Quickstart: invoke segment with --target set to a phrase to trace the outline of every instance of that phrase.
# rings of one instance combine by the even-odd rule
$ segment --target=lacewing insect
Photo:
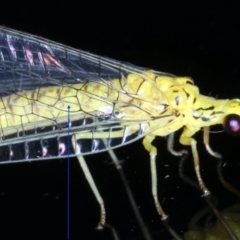
[[[101,212],[99,228],[105,226],[106,214],[103,200],[99,193],[84,159],[84,156],[114,149],[126,145],[143,137],[143,147],[149,152],[152,178],[152,192],[156,208],[163,222],[177,240],[178,237],[166,221],[168,217],[161,207],[157,193],[157,178],[156,165],[157,147],[151,143],[157,137],[168,136],[168,149],[173,155],[182,156],[186,151],[177,152],[173,149],[174,133],[182,127],[183,131],[179,140],[182,145],[191,147],[197,179],[204,196],[208,199],[210,193],[201,178],[197,145],[194,134],[203,128],[204,134],[204,143],[209,154],[217,158],[221,156],[210,148],[209,141],[209,127],[218,124],[222,124],[226,131],[234,135],[239,134],[240,128],[240,99],[224,100],[218,100],[207,96],[201,95],[198,88],[189,77],[177,77],[171,74],[150,70],[92,54],[79,50],[35,36],[3,27],[0,28],[0,152],[0,164],[4,164],[71,157],[77,157],[87,179],[100,205]],[[71,123],[68,122],[68,106],[70,106]],[[70,146],[68,142],[68,127],[70,127]]]

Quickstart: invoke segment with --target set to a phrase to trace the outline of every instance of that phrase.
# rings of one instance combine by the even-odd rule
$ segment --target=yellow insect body
[[[140,121],[148,123],[148,131],[154,130],[150,134],[154,136],[165,136],[185,126],[180,142],[185,145],[189,145],[189,141],[185,138],[190,137],[202,127],[209,126],[222,123],[225,116],[232,113],[238,113],[240,109],[239,100],[217,100],[213,98],[200,95],[198,89],[189,78],[162,76],[155,76],[151,71],[140,74],[129,74],[127,78],[123,80],[118,79],[103,83],[99,82],[89,82],[85,84],[74,84],[71,86],[49,87],[24,92],[4,97],[0,103],[1,129],[10,128],[24,125],[24,129],[31,129],[33,125],[42,127],[53,124],[50,121],[46,122],[46,116],[54,121],[61,123],[62,118],[67,116],[67,107],[71,106],[71,116],[73,119],[77,115],[79,119],[87,114],[99,116],[109,114],[115,114],[116,117],[122,119],[123,124],[127,120],[139,122]],[[132,127],[133,132],[137,129]],[[13,133],[8,130],[8,134]]]

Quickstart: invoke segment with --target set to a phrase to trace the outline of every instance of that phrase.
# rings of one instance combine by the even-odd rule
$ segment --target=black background
[[[149,68],[182,76],[191,76],[203,94],[221,98],[240,97],[240,19],[239,14],[240,8],[236,1],[213,1],[209,3],[202,1],[168,1],[126,3],[122,2],[100,3],[68,0],[55,2],[51,1],[22,2],[18,4],[10,2],[1,7],[0,24],[37,35],[77,48]],[[66,239],[67,213],[67,160],[62,160],[4,165],[0,166],[0,239]],[[154,142],[159,151],[158,156],[159,194],[163,207],[170,217],[170,223],[180,235],[187,231],[187,225],[191,217],[206,205],[201,193],[178,178],[179,159],[167,153],[165,139],[158,139]],[[144,238],[133,214],[122,183],[118,174],[106,153],[87,157],[89,166],[106,204],[107,219],[117,230],[121,240],[140,240]],[[151,197],[149,159],[148,153],[143,149],[141,141],[116,149],[119,159],[124,160],[123,168],[136,199],[139,209],[153,239],[171,239],[161,222],[157,214]],[[98,205],[84,177],[76,159],[71,159],[71,228],[70,239],[113,239],[111,233],[106,230],[100,232],[95,230],[99,217]],[[225,161],[224,176],[239,189],[240,138],[230,136],[225,133],[212,133],[211,138],[211,146],[222,153]],[[196,134],[201,161],[203,178],[209,188],[219,200],[219,209],[239,202],[238,198],[222,188],[216,174],[216,160],[208,155],[202,144],[202,132]],[[191,156],[189,156],[183,170],[195,180]],[[177,142],[176,149],[182,149]]]

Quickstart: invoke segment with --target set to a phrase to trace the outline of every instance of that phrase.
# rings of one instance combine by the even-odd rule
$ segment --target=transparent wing
[[[150,112],[140,107],[131,100],[137,98],[152,105],[152,100],[133,91],[131,87],[125,84],[130,74],[138,75],[147,81],[147,77],[142,74],[146,69],[74,49],[39,37],[6,28],[0,26],[0,114],[1,120],[0,163],[11,162],[48,159],[67,156],[69,147],[70,157],[79,154],[90,154],[121,146],[139,139],[152,129],[145,129],[148,122],[153,120]],[[71,124],[70,137],[80,132],[84,132],[83,139],[76,139],[76,143],[81,150],[77,153],[68,144],[68,115],[70,114]],[[159,103],[162,107],[162,112],[167,112],[167,103],[165,98],[159,90],[155,89],[156,93],[159,97]],[[165,114],[161,125],[174,118],[173,114]],[[151,71],[156,75],[170,75],[162,72]],[[103,137],[108,141],[106,146],[102,141]],[[119,135],[111,133],[119,131]],[[71,107],[68,113],[68,106]]]
[[[147,69],[142,68],[104,57],[99,56],[79,50],[35,36],[0,26],[0,81],[1,86],[0,93],[4,94],[22,90],[34,89],[40,87],[90,81],[110,80],[122,77],[122,76],[126,77],[130,72],[137,72],[141,73]],[[166,74],[161,72],[154,72],[159,75]]]

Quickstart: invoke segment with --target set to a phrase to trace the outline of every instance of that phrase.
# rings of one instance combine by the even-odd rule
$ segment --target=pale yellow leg
[[[218,171],[219,178],[221,182],[225,188],[232,192],[240,198],[240,194],[239,190],[225,180],[222,171],[222,162],[224,162],[220,159],[218,163],[217,171]],[[204,130],[204,143],[208,152],[213,156],[217,158],[221,158],[221,155],[218,153],[211,150],[209,143],[209,127],[205,127]]]
[[[210,192],[206,187],[202,179],[200,172],[200,168],[199,157],[196,145],[197,145],[197,141],[196,140],[192,138],[190,144],[191,144],[192,154],[193,154],[194,166],[198,182],[200,187],[203,192],[203,196],[207,196],[210,195]]]
[[[188,152],[188,151],[184,149],[179,151],[175,151],[173,148],[174,142],[174,133],[168,135],[167,144],[168,151],[173,155],[176,156],[182,156],[183,154],[187,154]]]
[[[91,188],[100,206],[100,221],[97,228],[100,229],[105,226],[106,217],[106,213],[105,209],[104,202],[97,188],[92,176],[86,163],[83,156],[81,156],[77,145],[77,140],[80,139],[87,139],[96,138],[103,139],[121,137],[123,136],[124,129],[117,131],[112,131],[110,135],[109,132],[94,132],[94,136],[89,132],[82,132],[74,134],[71,139],[73,148],[74,148],[75,154],[79,154],[77,157],[80,165]]]
[[[236,240],[238,239],[235,235],[231,230],[217,209],[216,209],[211,200],[209,197],[210,196],[210,192],[206,187],[201,177],[200,173],[200,169],[199,158],[197,149],[196,145],[197,143],[195,139],[191,138],[190,139],[190,145],[191,145],[194,162],[195,171],[197,176],[198,183],[204,194],[203,196],[206,197],[206,200],[209,205],[217,217],[223,225],[224,227],[227,231],[229,235],[232,240]],[[207,128],[205,129],[204,130],[204,141],[207,151],[212,155],[219,158],[221,157],[221,155],[211,150],[209,143],[209,129]]]
[[[206,148],[206,149],[210,155],[211,155],[217,158],[221,158],[221,154],[219,154],[219,153],[212,150],[209,144],[209,127],[204,127],[204,134],[203,138],[204,144]]]
[[[105,209],[104,202],[98,190],[91,174],[85,160],[83,156],[79,155],[77,158],[87,180],[95,196],[100,206],[100,221],[97,227],[97,229],[101,229],[104,227],[106,219],[106,213]],[[76,139],[74,134],[72,137],[72,145],[76,154],[79,154],[76,143]]]
[[[198,182],[200,187],[203,192],[203,196],[207,196],[210,195],[210,192],[206,187],[202,179],[200,172],[200,166],[198,153],[196,145],[197,145],[197,141],[193,138],[191,137],[195,132],[195,131],[199,129],[195,129],[193,132],[190,128],[185,127],[182,134],[180,138],[180,143],[184,145],[190,145],[191,147],[194,163],[195,172],[197,177]]]
[[[154,140],[154,137],[147,135],[143,140],[143,144],[146,150],[149,152],[150,156],[151,175],[152,179],[152,193],[155,205],[156,208],[158,213],[161,217],[161,219],[163,223],[166,227],[175,240],[181,240],[182,238],[178,236],[178,235],[174,230],[168,223],[168,216],[163,210],[161,206],[158,198],[157,189],[157,177],[156,164],[157,148],[153,146],[151,142]]]
[[[157,180],[156,163],[157,149],[151,143],[154,139],[154,137],[148,136],[146,136],[143,140],[143,144],[146,150],[149,152],[150,156],[151,175],[152,179],[152,193],[155,205],[158,213],[161,217],[162,220],[166,220],[168,217],[168,216],[163,210],[161,206],[158,198],[157,189]]]

